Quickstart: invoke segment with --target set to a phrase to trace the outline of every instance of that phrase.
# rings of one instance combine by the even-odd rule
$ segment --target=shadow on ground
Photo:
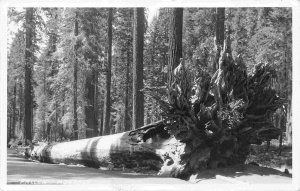
[[[225,177],[220,179],[227,181],[226,180],[239,183],[256,183],[260,184],[277,183],[292,183],[292,175],[288,175],[278,170],[277,170],[270,168],[262,167],[254,165],[249,164],[247,165],[237,165],[230,167],[216,169],[210,170],[206,170],[202,172],[197,174],[194,178],[197,182],[201,182],[199,181],[205,182],[206,180],[217,179],[218,179],[218,177]]]

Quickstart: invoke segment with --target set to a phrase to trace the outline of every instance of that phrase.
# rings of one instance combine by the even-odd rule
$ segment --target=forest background
[[[107,134],[111,134],[126,131],[135,128],[133,122],[136,117],[133,111],[133,100],[134,96],[133,87],[134,82],[133,75],[133,8],[114,8],[109,10],[104,8],[34,8],[30,24],[33,45],[30,51],[32,55],[31,66],[25,66],[25,20],[29,18],[25,16],[25,10],[9,9],[8,17],[10,22],[18,23],[19,29],[8,46],[7,123],[7,138],[23,138],[25,133],[24,129],[25,109],[31,109],[30,122],[32,139],[37,140],[60,141],[73,139],[76,131],[79,139]],[[233,57],[240,55],[246,64],[248,72],[252,71],[257,63],[264,62],[276,69],[278,76],[272,85],[287,102],[283,108],[277,111],[273,117],[273,124],[285,131],[284,138],[291,145],[291,125],[292,59],[292,8],[226,8],[224,21],[232,40]],[[185,8],[183,22],[183,60],[190,71],[195,72],[199,66],[213,75],[213,64],[204,65],[201,63],[213,63],[215,53],[216,8]],[[167,75],[168,33],[169,12],[167,8],[161,8],[149,23],[145,9],[144,45],[143,66],[143,80],[139,80],[144,87],[157,87],[158,89],[166,84]],[[144,111],[138,118],[143,121],[138,127],[161,119],[161,109],[159,103],[150,97],[145,96],[139,107],[143,107]],[[29,105],[25,106],[25,90],[30,91]],[[109,38],[111,42],[111,66],[108,62]],[[30,77],[31,86],[26,88],[26,69]],[[78,29],[77,34],[74,28],[76,21]],[[73,96],[75,87],[77,94]],[[112,22],[109,30],[109,22]],[[74,72],[76,68],[76,78]]]

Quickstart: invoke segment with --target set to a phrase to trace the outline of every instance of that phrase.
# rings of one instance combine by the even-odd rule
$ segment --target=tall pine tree
[[[107,58],[106,77],[106,87],[104,105],[104,117],[103,130],[103,134],[106,135],[110,134],[110,117],[111,97],[111,93],[110,95],[111,89],[111,74],[112,54],[112,21],[113,17],[112,13],[113,9],[109,7],[108,11],[107,26],[108,24],[107,35]]]
[[[142,91],[143,87],[143,60],[144,38],[144,8],[135,8],[134,11],[134,19],[133,44],[133,121],[132,128],[135,129],[139,128],[139,127],[143,126],[144,122],[144,96]]]
[[[35,31],[34,14],[34,9],[32,8],[26,8],[25,23],[26,36],[25,38],[26,42],[25,57],[25,80],[24,105],[25,109],[24,116],[24,137],[25,141],[31,141],[32,139],[32,128],[33,122],[32,124],[33,116],[32,110],[33,106],[32,84],[32,70],[34,62],[34,53],[33,34],[35,34],[34,29]]]

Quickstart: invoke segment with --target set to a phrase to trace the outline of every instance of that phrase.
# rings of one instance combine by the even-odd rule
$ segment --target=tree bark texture
[[[55,128],[54,137],[54,141],[58,140],[56,138],[57,131],[59,131],[58,119],[59,115],[58,104],[56,100],[55,103]]]
[[[144,96],[142,91],[143,87],[143,60],[144,38],[144,8],[135,8],[134,11],[134,25],[133,46],[133,116],[132,127],[133,129],[137,129],[139,127],[143,126],[144,120]]]
[[[225,13],[225,8],[216,8],[216,44],[222,47],[223,47],[224,39],[224,35],[225,27],[224,29]]]
[[[129,115],[129,89],[130,83],[129,85],[130,78],[129,80],[130,64],[130,53],[128,49],[127,52],[127,56],[126,73],[126,77],[125,84],[126,82],[125,92],[125,96],[124,100],[125,98],[124,115],[124,131],[128,131],[130,130]],[[128,42],[128,46],[130,44],[129,40]]]
[[[103,131],[103,135],[107,135],[110,134],[110,116],[111,98],[111,71],[112,53],[112,8],[109,8],[108,13],[108,18],[107,23],[108,21],[108,32],[107,30],[108,38],[108,45],[107,58],[106,77],[106,87],[104,105],[104,116]]]
[[[284,76],[286,83],[286,87],[285,96],[287,100],[286,115],[286,133],[287,141],[288,145],[292,145],[292,79],[292,66],[293,65],[289,64],[288,57],[289,57],[288,52],[288,36],[286,31],[288,31],[289,27],[288,22],[286,25],[286,30],[284,30],[284,72]]]
[[[7,138],[8,138],[7,142],[9,142],[11,138],[11,115],[9,114],[7,118]]]
[[[91,74],[87,75],[86,80],[86,94],[87,106],[85,107],[86,125],[87,123],[86,137],[89,138],[95,136],[97,136],[97,124],[95,112],[96,108],[95,107],[95,77],[96,73],[94,69],[91,72]]]
[[[73,126],[73,135],[72,139],[74,140],[78,140],[78,126],[77,109],[77,72],[78,68],[77,63],[78,65],[77,55],[78,43],[76,38],[76,40],[74,50],[75,51],[74,66],[73,76],[74,80],[73,89],[73,119],[74,117]],[[74,31],[74,36],[77,37],[78,35],[78,14],[76,11],[75,16]]]
[[[15,83],[13,90],[13,96],[14,94],[13,101],[13,112],[12,127],[12,132],[11,137],[14,138],[15,136],[16,125],[17,115],[16,110],[17,94],[17,84]]]
[[[86,74],[85,94],[87,102],[87,104],[85,107],[85,121],[87,125],[86,132],[86,137],[88,138],[96,136],[98,136],[99,132],[98,131],[98,124],[97,117],[98,113],[97,100],[98,89],[97,91],[99,61],[98,57],[101,51],[98,48],[93,39],[93,38],[96,33],[95,27],[93,22],[85,22],[84,21],[83,26],[87,40],[87,42],[90,47],[90,49],[85,51],[84,54],[85,59],[88,60],[90,69],[91,71]]]
[[[292,101],[291,96],[290,94],[289,99],[290,97],[289,104],[287,107],[287,116],[286,131],[287,143],[288,145],[292,145]]]
[[[178,66],[180,62],[180,58],[182,58],[182,40],[183,20],[183,8],[171,8],[170,10],[170,14],[169,33],[169,49],[168,60],[169,70],[172,71]]]
[[[101,100],[99,106],[100,104],[99,109],[100,107],[99,114],[100,118],[99,125],[99,135],[102,136],[103,134],[103,127],[102,129],[103,125],[103,110],[104,108],[103,107],[104,97],[100,96],[99,100]]]
[[[47,67],[47,63],[46,65],[45,63],[43,68],[44,70],[43,75],[44,73],[43,78],[43,92],[46,98],[48,96],[47,93],[47,84],[46,80],[47,76],[47,72],[48,68]],[[47,112],[45,108],[44,107],[43,114],[43,129],[42,133],[43,132],[42,136],[43,138],[47,138],[46,132],[47,126],[46,114]]]
[[[94,106],[93,104],[94,110],[94,118],[95,122],[94,131],[94,136],[99,136],[99,130],[98,126],[99,120],[98,121],[99,117],[99,105],[98,100],[99,102],[98,93],[98,83],[99,69],[97,65],[97,68],[95,72],[94,81]]]
[[[124,127],[124,131],[129,131],[131,123],[130,124],[129,109],[129,104],[130,98],[129,94],[130,86],[130,66],[131,54],[130,49],[127,49],[126,52],[126,63],[127,61],[126,70],[126,78],[125,83],[126,83],[124,107],[124,123],[123,121]],[[127,45],[129,48],[132,41],[132,36],[129,35],[132,34],[132,29],[131,31],[132,25],[131,21],[132,17],[132,12],[130,9],[129,14],[128,28],[127,44]]]
[[[25,141],[27,140],[31,141],[32,139],[32,110],[33,104],[32,91],[31,93],[32,87],[32,67],[34,58],[33,49],[33,39],[34,29],[34,9],[32,8],[27,8],[26,11],[25,21],[26,37],[25,41],[26,39],[25,62],[25,80],[24,101],[24,105],[25,109],[24,114],[24,136]]]
[[[23,87],[22,82],[20,82],[19,87],[19,120],[18,118],[19,122],[19,127],[18,131],[21,132],[23,132],[22,126],[23,116],[23,109],[22,111],[23,107],[23,98],[24,100],[23,93]]]

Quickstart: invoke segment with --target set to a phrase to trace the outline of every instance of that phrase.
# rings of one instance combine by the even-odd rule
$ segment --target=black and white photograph
[[[1,99],[1,190],[46,190],[50,187],[56,190],[80,190],[89,188],[99,190],[199,190],[214,187],[220,190],[236,187],[245,190],[276,190],[297,190],[295,177],[299,177],[299,143],[295,145],[296,137],[294,131],[297,127],[296,122],[300,112],[295,95],[297,83],[299,88],[299,66],[295,67],[299,51],[295,49],[295,26],[295,14],[299,14],[300,1],[295,1],[277,6],[227,6],[215,4],[211,6],[160,4],[153,6],[131,3],[126,6],[102,6],[98,3],[92,6],[62,5],[58,6],[10,4],[6,0],[1,14],[6,16],[2,21],[6,25],[1,40],[1,75],[2,94]]]

